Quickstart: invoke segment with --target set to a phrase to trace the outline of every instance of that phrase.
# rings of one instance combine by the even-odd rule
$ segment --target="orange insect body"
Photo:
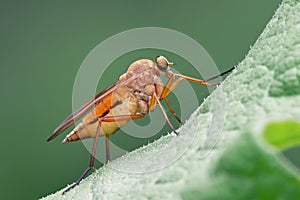
[[[207,82],[230,72],[235,68],[232,68],[223,73],[206,80],[202,80],[175,73],[169,69],[174,64],[170,62],[163,56],[158,56],[154,62],[148,59],[142,59],[135,62],[130,65],[126,73],[120,76],[118,81],[103,91],[98,94],[69,116],[57,127],[47,141],[52,140],[82,117],[82,121],[66,136],[62,143],[70,142],[86,138],[95,137],[89,166],[78,180],[72,185],[65,190],[63,194],[78,185],[80,182],[94,166],[94,160],[99,136],[105,136],[106,146],[106,162],[110,161],[109,135],[113,134],[122,126],[126,124],[130,120],[141,118],[150,111],[153,111],[157,103],[158,104],[166,121],[175,133],[178,134],[170,122],[160,101],[164,99],[173,116],[181,123],[179,118],[174,111],[171,105],[167,99],[167,97],[183,79],[193,82],[208,86],[212,86],[219,85]],[[159,74],[165,74],[169,79],[164,86]]]
[[[148,113],[151,100],[155,87],[157,90],[156,92],[159,97],[164,86],[160,77],[160,72],[153,61],[146,59],[141,59],[130,65],[126,73],[120,76],[119,81],[120,82],[124,81],[133,76],[139,74],[135,79],[122,86],[118,87],[115,91],[104,97],[102,101],[89,113],[84,117],[81,123],[77,125],[74,129],[63,141],[63,143],[96,136],[96,132],[100,120],[100,135],[111,135],[122,126],[127,123],[130,119],[112,122],[101,122],[101,117],[132,115],[136,114],[140,109],[144,115]]]

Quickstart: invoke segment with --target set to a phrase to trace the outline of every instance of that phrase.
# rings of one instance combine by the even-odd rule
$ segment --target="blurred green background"
[[[99,1],[83,1],[79,2],[69,1],[30,1],[2,1],[0,9],[1,29],[0,33],[1,43],[0,49],[1,53],[0,83],[1,91],[1,141],[0,149],[1,155],[1,199],[36,199],[56,191],[77,179],[89,163],[89,154],[81,142],[64,145],[60,143],[62,136],[48,144],[46,140],[53,130],[72,110],[72,92],[74,80],[81,63],[90,51],[100,42],[113,35],[132,28],[152,26],[169,28],[184,33],[200,43],[212,57],[221,71],[237,64],[242,60],[278,7],[280,0],[258,1],[260,0],[246,1],[231,0],[223,1],[212,0],[190,1],[183,1],[176,3],[170,0],[166,1],[145,1],[132,0],[111,2]],[[168,52],[146,50],[129,53],[116,60],[108,70],[104,79],[100,81],[99,90],[115,82],[118,76],[125,71],[128,65],[136,58],[144,57],[151,58],[162,53],[171,57],[173,61],[177,62],[176,69],[180,70],[180,64],[189,65],[185,61]],[[158,137],[159,134],[154,137],[140,140],[121,134],[116,134],[111,139],[129,151]],[[199,91],[199,103],[208,93],[205,87],[192,86]],[[193,71],[186,70],[185,74],[194,75]],[[171,98],[177,110],[176,98]],[[113,68],[114,64],[119,65],[118,69]],[[150,123],[146,120],[136,123]],[[296,151],[290,150],[291,156]],[[163,132],[170,130],[167,126]],[[177,126],[176,121],[172,120]],[[95,164],[99,167],[100,163]]]

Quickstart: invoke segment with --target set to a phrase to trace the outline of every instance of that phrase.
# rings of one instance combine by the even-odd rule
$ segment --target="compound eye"
[[[163,56],[157,56],[156,59],[156,63],[159,69],[163,70],[167,70],[169,66],[168,60]]]

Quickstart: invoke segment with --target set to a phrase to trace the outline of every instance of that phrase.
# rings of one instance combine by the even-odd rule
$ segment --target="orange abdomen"
[[[129,120],[120,121],[114,122],[99,122],[102,117],[109,116],[129,115],[137,113],[138,109],[138,105],[137,100],[129,88],[121,87],[101,101],[97,106],[82,119],[82,122],[77,125],[70,134],[68,134],[63,142],[64,143],[86,138],[94,137],[96,136],[97,128],[100,123],[101,132],[100,130],[100,135],[110,135],[117,131],[120,127],[126,124]]]

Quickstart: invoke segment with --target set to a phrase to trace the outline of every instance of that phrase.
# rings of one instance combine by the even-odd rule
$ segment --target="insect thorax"
[[[129,82],[126,86],[127,88],[131,90],[132,94],[136,95],[137,100],[142,100],[148,103],[152,95],[155,90],[155,84],[157,89],[159,90],[156,90],[157,95],[159,96],[161,92],[163,86],[162,85],[162,81],[160,77],[160,71],[157,67],[156,62],[155,64],[152,60],[146,59],[140,59],[131,64],[128,68],[127,72],[121,76],[120,75],[120,80],[123,81],[123,80],[131,78],[132,76],[136,76],[133,81]]]

